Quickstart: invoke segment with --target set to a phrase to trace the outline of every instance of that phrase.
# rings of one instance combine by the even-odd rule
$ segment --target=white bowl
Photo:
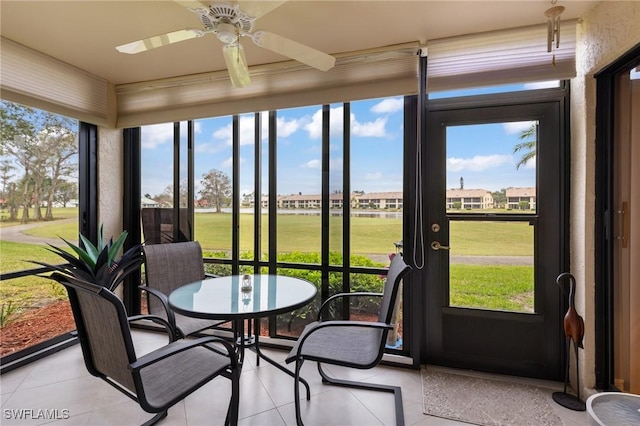
[[[592,426],[621,426],[640,425],[640,395],[618,392],[603,392],[592,395],[588,398],[586,402],[587,411],[590,417]]]

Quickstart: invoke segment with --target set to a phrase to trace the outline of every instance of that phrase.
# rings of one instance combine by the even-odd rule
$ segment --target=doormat
[[[562,426],[563,422],[553,410],[551,395],[555,390],[530,385],[469,376],[441,370],[423,365],[421,369],[423,396],[423,410],[425,414],[478,425],[489,426]]]

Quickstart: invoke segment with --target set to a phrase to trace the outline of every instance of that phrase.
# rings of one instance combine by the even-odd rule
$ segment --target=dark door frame
[[[614,280],[613,257],[615,238],[613,234],[613,214],[615,207],[613,203],[614,185],[613,155],[616,96],[616,78],[621,72],[628,71],[640,62],[640,43],[607,67],[595,74],[596,82],[596,130],[595,153],[595,272],[595,358],[596,388],[604,390],[614,390],[613,323],[613,284]]]
[[[482,110],[488,108],[515,108],[531,106],[535,109],[537,104],[557,104],[557,125],[562,143],[558,158],[553,160],[560,171],[560,187],[558,193],[552,195],[561,212],[548,216],[553,218],[555,229],[559,235],[558,240],[566,243],[559,243],[559,257],[551,259],[538,251],[538,256],[543,256],[543,262],[549,261],[558,265],[558,273],[569,270],[568,220],[569,180],[569,132],[567,127],[569,109],[567,104],[569,97],[569,82],[563,82],[561,89],[544,89],[526,92],[465,97],[461,98],[432,100],[428,102],[428,115],[450,111],[464,110],[469,111],[477,109],[482,117]],[[545,372],[531,368],[519,373],[510,370],[509,374],[531,375],[533,377],[561,379],[565,357],[564,340],[561,330],[561,314],[566,308],[566,300],[559,296],[559,288],[557,294],[551,289],[545,303],[552,312],[544,312],[549,318],[545,319],[545,330],[554,330],[549,337],[551,341],[556,342],[555,349],[546,349],[552,353],[545,358],[558,360],[553,365],[545,367]],[[434,359],[433,347],[426,341],[420,362],[456,366],[460,366],[455,360],[438,358]],[[484,367],[488,371],[503,373],[504,364],[496,361],[496,364]],[[434,324],[434,318],[430,317],[429,309],[425,309],[423,320],[428,327]],[[423,301],[425,307],[433,297],[439,297],[426,289]],[[431,259],[427,265],[427,269],[437,268],[439,264],[433,264],[438,260]],[[432,223],[436,218],[431,219],[428,206],[426,224]],[[543,176],[538,176],[538,187],[545,185]],[[425,235],[430,235],[430,229],[424,228]],[[426,157],[427,170],[432,169]],[[435,134],[427,128],[427,135]],[[557,329],[550,321],[557,321]],[[545,219],[545,227],[549,226],[548,219]],[[426,126],[433,125],[430,119]],[[444,193],[437,199],[444,199]],[[469,115],[469,122],[474,121]],[[538,300],[535,306],[539,306]],[[429,186],[428,181],[425,187]]]

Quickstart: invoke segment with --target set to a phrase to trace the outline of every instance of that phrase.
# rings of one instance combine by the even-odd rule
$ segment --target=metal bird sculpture
[[[575,278],[569,273],[563,273],[557,277],[556,282],[561,286],[560,282],[563,278],[568,277],[570,281],[569,302],[569,307],[564,317],[563,323],[565,336],[567,339],[571,339],[576,347],[576,352],[578,347],[583,349],[584,325],[583,318],[578,314],[575,308],[575,295],[576,285]]]
[[[578,348],[583,348],[584,326],[583,318],[578,314],[575,308],[575,302],[576,282],[574,276],[569,273],[562,273],[556,279],[556,283],[564,290],[562,282],[565,278],[569,278],[569,306],[563,321],[563,326],[566,342],[566,371],[564,387],[564,393],[556,392],[552,395],[554,400],[567,408],[577,411],[585,411],[586,407],[584,402],[580,400],[579,392],[580,388],[579,382],[578,359]],[[574,345],[576,364],[576,397],[568,395],[566,391],[569,380],[570,345],[573,340]]]

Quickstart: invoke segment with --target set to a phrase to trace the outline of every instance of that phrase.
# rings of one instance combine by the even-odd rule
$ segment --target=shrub
[[[3,303],[0,307],[0,328],[1,328],[8,324],[13,318],[11,318],[17,311],[16,307],[13,305],[12,301],[8,301],[8,303]]]

